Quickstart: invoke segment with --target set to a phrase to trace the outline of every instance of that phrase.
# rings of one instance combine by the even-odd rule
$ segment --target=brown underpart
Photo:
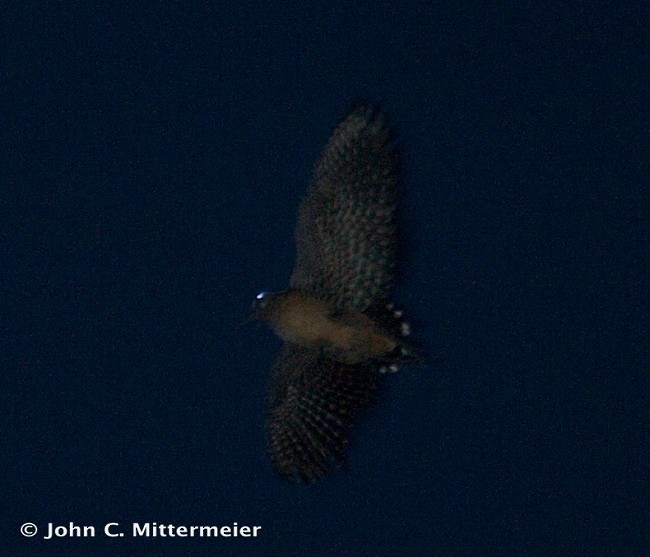
[[[394,351],[398,342],[393,336],[383,329],[370,317],[360,312],[336,312],[328,303],[298,292],[289,292],[269,296],[261,317],[267,319],[274,330],[284,341],[293,343],[299,346],[321,350],[328,357],[347,364],[355,364],[384,357]]]

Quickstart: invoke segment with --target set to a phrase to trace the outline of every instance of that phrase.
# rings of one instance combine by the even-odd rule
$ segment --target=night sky
[[[643,8],[548,2],[506,8],[465,1],[444,3],[326,3],[168,2],[141,9],[131,3],[17,2],[3,11],[0,201],[0,362],[2,382],[2,511],[1,555],[274,555],[346,556],[641,555],[649,550],[647,508],[648,455],[646,287],[648,124],[640,78],[649,17]],[[267,327],[245,322],[258,291],[285,289],[295,258],[293,232],[299,200],[306,190],[314,162],[334,126],[357,97],[379,102],[399,131],[403,170],[399,215],[403,238],[396,302],[411,316],[414,340],[443,362],[404,370],[383,380],[377,399],[353,429],[347,463],[322,482],[305,486],[282,481],[271,467],[263,428],[269,370],[281,344]],[[261,525],[258,538],[131,538],[132,522],[183,525]],[[48,523],[96,526],[95,538],[43,540]],[[116,521],[127,535],[109,540],[101,529]],[[20,525],[37,524],[36,537],[21,537]]]

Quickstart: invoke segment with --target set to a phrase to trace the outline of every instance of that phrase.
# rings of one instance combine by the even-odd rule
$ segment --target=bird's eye
[[[256,295],[256,298],[253,304],[254,308],[258,311],[263,309],[266,307],[269,300],[269,296],[267,296],[267,292],[260,292],[260,293]]]

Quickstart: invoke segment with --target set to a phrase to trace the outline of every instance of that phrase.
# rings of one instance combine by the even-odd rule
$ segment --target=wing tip
[[[389,133],[392,139],[391,127],[387,119],[383,101],[379,100],[371,100],[365,97],[355,97],[348,106],[348,108],[339,122],[338,126],[349,125],[350,122],[357,121],[360,129],[369,128],[372,133],[376,133],[383,130]]]

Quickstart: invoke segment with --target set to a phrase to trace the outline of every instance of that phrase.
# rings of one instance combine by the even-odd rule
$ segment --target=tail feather
[[[389,372],[393,373],[406,366],[419,366],[442,362],[441,358],[427,356],[422,349],[413,342],[405,339],[410,335],[411,329],[409,322],[404,317],[404,311],[395,308],[394,304],[391,303],[386,306],[382,321],[392,331],[395,336],[397,341],[397,345],[393,351],[380,360],[380,364],[379,371],[383,373]]]

